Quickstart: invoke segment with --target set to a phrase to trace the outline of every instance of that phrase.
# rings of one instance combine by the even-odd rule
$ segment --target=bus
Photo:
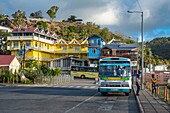
[[[106,95],[108,93],[112,93],[117,92],[117,93],[121,92],[125,93],[126,96],[128,96],[132,89],[132,83],[131,66],[131,60],[129,58],[117,57],[107,57],[109,58],[104,58],[100,59],[99,64],[99,73],[98,78],[99,76],[98,85],[98,91],[101,92],[101,95]]]
[[[83,79],[86,78],[98,78],[98,72],[97,67],[82,66],[71,66],[71,75],[75,77],[79,77]]]

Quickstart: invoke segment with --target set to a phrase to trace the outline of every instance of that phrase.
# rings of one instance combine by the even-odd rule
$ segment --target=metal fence
[[[74,80],[74,76],[66,75],[63,75],[59,76],[40,76],[35,78],[34,81],[35,84],[59,84],[72,81]]]

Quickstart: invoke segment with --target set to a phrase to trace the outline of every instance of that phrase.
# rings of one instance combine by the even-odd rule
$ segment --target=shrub
[[[170,89],[170,83],[168,83],[167,86],[168,89]]]

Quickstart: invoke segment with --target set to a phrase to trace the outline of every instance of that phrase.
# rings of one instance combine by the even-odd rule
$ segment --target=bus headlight
[[[129,84],[122,84],[122,87],[129,87]]]

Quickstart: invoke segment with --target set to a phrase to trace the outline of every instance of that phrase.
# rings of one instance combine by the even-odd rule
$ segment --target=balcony
[[[30,46],[26,46],[26,48],[24,49],[29,50],[35,50],[39,51],[37,50],[42,51],[52,53],[54,52],[54,50],[50,50],[45,48],[39,48],[41,47],[37,48],[39,47]],[[12,47],[8,46],[8,50],[20,50],[20,47],[19,46],[15,46],[14,48],[14,46]],[[23,48],[22,47],[22,49],[23,49]]]
[[[54,52],[57,53],[78,53],[76,54],[83,53],[88,53],[88,51],[75,50],[58,50]]]
[[[54,41],[43,38],[35,36],[12,36],[7,38],[9,39],[7,40],[11,40],[9,41],[14,40],[14,41],[17,40],[35,40],[39,41],[50,44],[54,44]]]
[[[97,56],[90,56],[87,58],[92,59],[99,59],[101,57]]]

